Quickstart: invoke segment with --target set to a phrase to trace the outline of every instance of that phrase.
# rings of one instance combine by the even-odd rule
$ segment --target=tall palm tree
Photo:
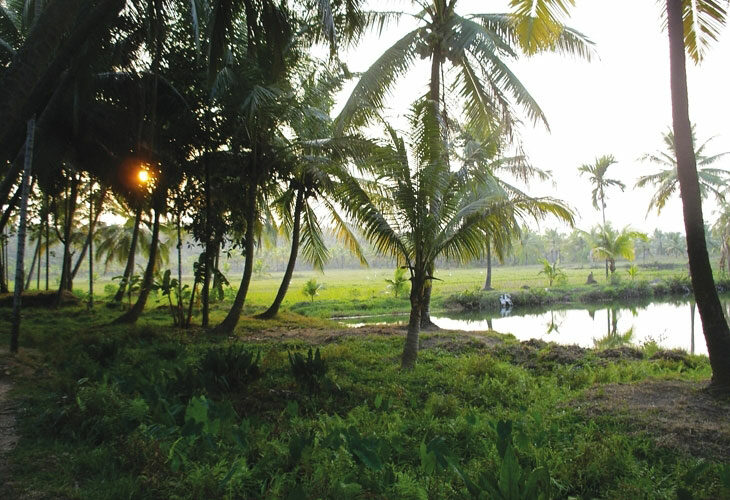
[[[542,110],[510,68],[508,62],[515,60],[520,52],[531,54],[541,51],[555,51],[590,57],[592,43],[583,35],[561,24],[561,17],[567,13],[570,2],[565,0],[516,0],[511,3],[514,12],[503,14],[471,14],[462,16],[457,11],[458,0],[429,0],[425,2],[412,2],[421,10],[412,16],[420,23],[416,29],[408,33],[383,53],[361,77],[337,119],[338,132],[362,126],[378,116],[388,94],[399,78],[411,69],[418,58],[429,60],[431,67],[427,97],[438,104],[440,134],[438,141],[449,142],[449,118],[447,110],[446,90],[459,101],[467,127],[485,138],[498,129],[512,135],[516,121],[513,102],[534,122],[548,123]],[[431,325],[429,313],[431,279],[426,284],[426,297],[422,316],[425,327]],[[447,75],[455,78],[449,82],[443,81]],[[450,151],[445,147],[447,163]]]
[[[593,190],[591,195],[594,208],[601,211],[603,224],[606,224],[605,210],[607,205],[606,200],[607,196],[605,191],[610,187],[617,187],[623,191],[626,187],[624,183],[619,180],[607,178],[606,175],[608,167],[617,163],[615,159],[612,155],[606,155],[597,158],[593,164],[584,164],[577,169],[581,175],[587,175],[593,186]]]
[[[592,255],[597,258],[604,259],[608,262],[611,274],[615,273],[616,267],[615,263],[618,258],[623,258],[630,261],[634,260],[635,256],[635,251],[634,240],[638,239],[646,241],[648,238],[644,233],[638,232],[626,227],[619,231],[612,228],[610,224],[598,226],[591,237],[592,241]]]
[[[544,246],[542,240],[536,232],[526,225],[522,225],[516,245],[514,249],[514,253],[516,264],[521,260],[524,265],[526,265],[531,261],[535,260],[543,254],[544,250]]]
[[[532,121],[547,123],[544,114],[536,102],[509,67],[508,62],[515,60],[520,52],[557,51],[589,57],[591,53],[591,43],[585,36],[561,24],[560,17],[567,12],[570,2],[565,0],[516,0],[512,2],[513,13],[459,15],[457,11],[458,0],[429,0],[425,2],[413,2],[420,11],[412,15],[420,26],[406,34],[387,50],[363,73],[338,118],[339,127],[343,129],[362,126],[378,116],[388,94],[399,78],[409,71],[418,59],[429,59],[431,66],[428,93],[429,98],[442,104],[444,115],[446,106],[444,91],[448,87],[450,95],[458,95],[467,124],[471,129],[486,131],[501,127],[510,133],[516,121],[512,103],[517,104]],[[452,82],[444,82],[442,76],[454,76]]]
[[[385,126],[389,141],[372,154],[371,164],[376,166],[371,171],[377,182],[369,191],[353,177],[343,177],[340,196],[348,201],[344,208],[360,225],[365,236],[381,254],[394,257],[411,271],[411,308],[406,340],[401,361],[402,367],[409,368],[416,362],[422,309],[427,281],[433,279],[431,273],[437,257],[462,261],[482,257],[485,252],[484,238],[487,234],[504,232],[504,224],[513,224],[516,218],[504,218],[505,206],[513,213],[539,216],[548,211],[559,211],[552,200],[508,199],[495,183],[483,182],[483,178],[464,177],[464,170],[452,172],[446,159],[447,155],[441,137],[439,111],[432,100],[426,99],[414,105],[410,118],[411,130],[409,145],[392,127]]]
[[[606,175],[607,169],[616,162],[615,158],[611,155],[605,155],[597,159],[593,164],[584,164],[578,168],[579,173],[587,175],[594,187],[591,195],[594,208],[601,211],[603,227],[607,224],[605,213],[606,206],[606,188],[614,186],[620,188],[622,192],[625,188],[625,184],[619,180],[607,178]],[[606,278],[608,278],[609,270],[609,263],[606,259]]]
[[[340,88],[344,78],[343,72],[313,68],[303,78],[300,86],[303,90],[301,113],[292,120],[292,128],[298,136],[292,145],[297,159],[286,193],[278,201],[277,206],[287,233],[291,235],[291,249],[281,284],[272,304],[260,317],[272,318],[276,315],[285,296],[293,273],[300,247],[306,259],[317,269],[321,270],[330,257],[317,212],[327,213],[337,238],[360,260],[361,264],[368,264],[356,238],[338,212],[334,198],[337,174],[342,174],[349,158],[370,146],[368,142],[355,137],[331,137],[333,128],[330,113],[333,102],[332,95]],[[319,211],[314,202],[320,203]]]
[[[730,390],[730,331],[715,286],[705,238],[700,186],[693,146],[689,112],[685,50],[695,63],[699,63],[703,58],[711,42],[717,39],[726,21],[728,1],[724,0],[666,0],[666,10],[669,45],[673,130],[676,148],[678,178],[683,208],[691,281],[702,323],[713,374],[711,385],[724,393]]]
[[[497,183],[504,191],[506,196],[513,194],[524,196],[522,192],[506,181],[507,176],[528,183],[533,177],[544,181],[550,179],[551,173],[540,169],[532,165],[524,154],[519,154],[512,156],[506,156],[502,153],[508,146],[509,138],[502,130],[498,130],[491,134],[485,139],[479,139],[480,134],[471,133],[466,127],[462,127],[459,134],[460,138],[464,143],[459,146],[463,153],[455,155],[466,169],[489,174],[487,181]],[[513,240],[520,236],[520,226],[512,224],[504,226],[511,230],[502,234],[489,234],[485,242],[487,266],[486,278],[483,290],[491,290],[492,268],[492,249],[501,262],[505,253],[511,248]]]
[[[675,141],[672,129],[662,134],[665,145],[665,150],[641,156],[641,160],[656,164],[663,168],[656,173],[640,177],[636,183],[636,187],[642,187],[652,184],[657,189],[650,201],[647,213],[656,208],[658,215],[664,207],[668,199],[677,191],[679,182],[677,170],[677,158]],[[725,152],[709,156],[705,155],[705,149],[712,139],[711,137],[694,150],[694,156],[697,169],[701,197],[705,198],[711,193],[720,201],[724,200],[723,190],[730,182],[730,171],[725,169],[711,167],[718,161],[730,153]],[[692,130],[692,145],[696,145],[696,140],[693,125]]]

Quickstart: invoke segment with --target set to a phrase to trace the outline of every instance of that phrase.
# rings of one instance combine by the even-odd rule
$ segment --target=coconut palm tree
[[[615,273],[616,267],[615,263],[617,259],[622,258],[633,262],[635,254],[634,240],[639,239],[646,241],[648,239],[645,234],[626,227],[619,231],[612,228],[610,224],[598,226],[591,237],[592,241],[592,255],[596,258],[605,259],[608,263],[611,274]]]
[[[345,247],[359,259],[361,264],[368,264],[356,238],[339,213],[333,198],[336,190],[336,178],[342,175],[350,157],[371,146],[370,142],[354,137],[331,137],[333,127],[329,112],[333,104],[332,96],[341,86],[345,74],[324,69],[320,70],[314,68],[303,78],[300,86],[303,90],[301,113],[292,120],[292,127],[298,136],[292,145],[298,160],[293,170],[288,189],[276,204],[286,233],[291,235],[291,250],[280,287],[271,306],[259,316],[266,319],[276,316],[290,284],[300,247],[305,258],[318,270],[322,270],[330,256],[326,245],[318,213],[327,214],[335,234]]]
[[[610,187],[618,187],[623,191],[626,187],[624,183],[618,180],[607,178],[606,173],[609,167],[617,163],[615,159],[612,155],[606,155],[597,158],[593,164],[584,164],[577,169],[581,175],[587,175],[594,188],[591,195],[594,208],[601,211],[603,224],[606,224],[605,210],[607,205],[606,200],[607,196],[605,191]]]
[[[625,184],[619,180],[607,178],[606,175],[607,169],[616,162],[615,158],[611,155],[606,155],[597,158],[593,164],[584,164],[578,168],[579,173],[587,175],[594,187],[591,195],[594,208],[601,211],[603,226],[607,224],[605,213],[606,203],[606,189],[612,186],[619,187],[622,192],[625,188]],[[606,259],[606,278],[608,278],[609,270],[609,263]]]
[[[712,42],[716,40],[727,19],[727,0],[666,0],[666,24],[668,32],[670,59],[670,81],[673,123],[672,128],[675,139],[678,178],[683,208],[691,281],[702,323],[713,374],[711,386],[723,392],[730,392],[730,328],[724,315],[715,285],[705,239],[701,192],[692,139],[686,71],[686,52],[696,64],[701,62]]]
[[[531,179],[536,178],[544,181],[550,179],[551,173],[540,169],[532,165],[524,154],[519,154],[512,156],[506,156],[502,153],[507,147],[509,140],[503,130],[497,130],[484,140],[479,139],[479,134],[470,133],[467,128],[463,127],[458,136],[464,144],[460,144],[461,154],[457,152],[456,156],[465,168],[489,173],[489,181],[498,183],[504,189],[507,196],[511,193],[524,194],[504,179],[508,177],[528,183]],[[486,277],[483,290],[491,290],[492,270],[492,250],[494,250],[497,258],[502,262],[505,252],[511,248],[513,240],[519,236],[519,226],[506,225],[516,231],[510,233],[489,235],[485,241],[487,266]]]
[[[647,214],[653,209],[659,214],[664,207],[667,201],[678,190],[677,158],[674,132],[670,129],[662,135],[666,150],[644,155],[639,159],[661,166],[661,170],[656,173],[640,177],[636,183],[636,187],[644,187],[650,184],[657,189],[650,201]],[[720,201],[724,200],[723,190],[730,182],[730,171],[725,169],[711,167],[718,161],[730,153],[726,152],[708,156],[704,153],[708,143],[714,138],[710,138],[697,147],[694,154],[698,177],[701,196],[704,200],[711,192]],[[692,130],[692,145],[696,144],[696,140],[693,125]]]
[[[525,266],[532,260],[538,261],[537,260],[544,252],[544,246],[539,234],[534,231],[527,225],[522,225],[516,245],[514,249],[515,263],[519,263],[520,259]]]
[[[532,121],[547,123],[544,114],[536,102],[509,67],[508,62],[514,61],[520,52],[556,51],[590,57],[591,43],[585,36],[561,24],[561,17],[566,13],[571,2],[564,0],[516,0],[512,2],[513,12],[496,14],[460,14],[457,10],[458,0],[429,0],[425,2],[413,2],[420,11],[411,15],[420,25],[406,34],[387,50],[363,73],[338,118],[338,125],[343,129],[362,126],[378,116],[387,96],[399,78],[411,70],[418,59],[428,59],[431,65],[428,93],[430,99],[441,104],[446,115],[445,89],[459,98],[467,124],[471,129],[488,131],[503,127],[509,133],[516,122],[513,103],[517,104]],[[454,77],[450,82],[442,81],[445,76]]]
[[[487,172],[480,177],[465,176],[468,170],[451,171],[441,137],[440,114],[434,101],[426,99],[414,104],[410,117],[411,131],[409,144],[391,127],[386,125],[387,142],[373,153],[368,164],[375,167],[369,172],[376,177],[377,184],[368,189],[350,175],[342,178],[340,197],[348,200],[344,208],[360,225],[365,236],[379,253],[395,258],[410,270],[411,280],[410,304],[411,308],[406,340],[401,361],[402,367],[409,368],[416,362],[422,309],[427,282],[435,277],[431,275],[436,258],[441,257],[462,262],[483,256],[486,250],[484,241],[487,234],[503,234],[505,225],[516,224],[517,217],[529,214],[538,217],[549,211],[560,211],[552,199],[508,198],[495,182],[484,182]],[[505,209],[514,216],[505,218]],[[570,213],[566,211],[563,216],[570,219]]]

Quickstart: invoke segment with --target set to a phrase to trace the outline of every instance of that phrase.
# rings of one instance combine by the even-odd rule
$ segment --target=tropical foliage
[[[659,214],[668,201],[677,191],[679,186],[676,147],[673,133],[671,129],[662,135],[665,146],[665,150],[641,156],[641,160],[663,167],[658,173],[641,176],[637,182],[636,187],[654,186],[656,190],[649,203],[647,213],[655,209]],[[708,156],[705,151],[712,137],[697,147],[694,153],[700,190],[702,198],[706,198],[709,194],[713,194],[719,201],[724,201],[724,191],[730,182],[730,169],[712,167],[729,153],[725,152]],[[692,131],[692,145],[697,143],[693,126]]]

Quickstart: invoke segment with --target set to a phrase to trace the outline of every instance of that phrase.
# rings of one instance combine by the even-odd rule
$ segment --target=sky
[[[534,165],[553,172],[554,183],[531,183],[530,194],[555,196],[567,202],[577,213],[576,227],[587,229],[600,222],[600,215],[591,204],[591,185],[587,178],[580,178],[576,168],[606,154],[613,154],[619,162],[608,169],[608,177],[621,179],[627,186],[625,193],[615,189],[608,192],[607,218],[619,227],[627,226],[650,233],[657,228],[663,231],[684,231],[679,194],[664,208],[660,217],[654,212],[645,217],[653,190],[634,188],[637,177],[657,171],[657,167],[639,160],[640,156],[662,149],[662,133],[667,131],[671,121],[668,42],[666,32],[661,29],[661,6],[656,0],[578,0],[565,24],[583,33],[594,42],[597,55],[591,62],[564,55],[544,54],[511,62],[510,66],[544,111],[550,126],[550,132],[541,124],[534,126],[527,121],[520,133],[523,148]],[[728,27],[700,66],[687,62],[691,120],[695,123],[699,143],[715,135],[707,149],[708,155],[730,150],[730,64],[730,35]],[[360,45],[344,54],[344,59],[352,71],[364,71],[392,44],[416,26],[409,18],[391,27],[379,37],[374,34],[367,36]],[[404,114],[415,97],[425,93],[429,75],[429,65],[422,61],[394,90],[389,99],[386,114],[397,121]],[[508,11],[508,0],[461,0],[457,8],[460,14]],[[403,10],[412,9],[409,2],[372,0],[372,9]],[[717,204],[708,199],[703,206],[706,223],[714,223]],[[353,86],[352,82],[338,97],[339,105],[343,105]],[[548,222],[541,224],[540,229],[551,227],[567,227]],[[716,165],[730,169],[730,154],[727,162]]]

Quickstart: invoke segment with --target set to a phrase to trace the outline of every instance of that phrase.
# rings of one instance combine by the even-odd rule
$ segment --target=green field
[[[291,308],[308,315],[323,317],[368,314],[379,314],[393,312],[403,313],[409,310],[407,295],[395,299],[385,280],[393,277],[393,270],[361,268],[361,269],[328,270],[324,272],[308,271],[296,271],[283,304],[284,309]],[[433,288],[435,310],[439,310],[443,301],[447,296],[466,291],[481,290],[484,284],[486,270],[479,268],[437,268]],[[541,266],[501,266],[493,268],[492,286],[496,290],[504,292],[515,292],[527,287],[542,291],[549,285],[544,276],[540,274]],[[250,312],[261,310],[270,304],[277,292],[283,273],[269,273],[252,279],[246,303]],[[600,286],[607,284],[603,267],[565,267],[567,281],[551,288],[558,290],[587,290],[585,284],[588,273],[592,271]],[[687,271],[678,264],[672,269],[640,268],[636,282],[669,279],[679,276],[687,276]],[[323,287],[312,304],[302,290],[304,283],[310,279],[316,279]],[[105,286],[114,291],[117,283],[107,280],[98,280],[95,284],[95,294],[100,301]],[[230,275],[231,288],[226,292],[226,300],[232,299],[240,276]],[[625,267],[619,267],[616,273],[624,283],[631,282]],[[81,293],[88,292],[88,285],[81,280],[76,280],[75,289]],[[227,309],[225,301],[213,307],[214,315]],[[190,285],[192,279],[188,277],[183,280]]]

